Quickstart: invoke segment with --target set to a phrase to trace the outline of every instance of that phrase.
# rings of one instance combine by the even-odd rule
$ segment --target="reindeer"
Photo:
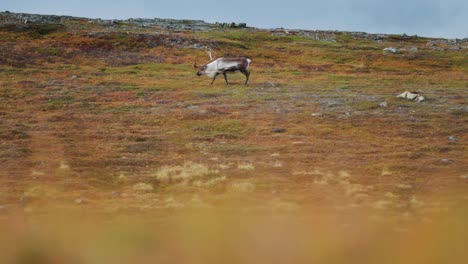
[[[250,72],[248,68],[252,60],[244,57],[226,58],[220,57],[222,58],[213,59],[212,50],[205,48],[204,51],[207,52],[211,60],[205,64],[201,66],[197,66],[196,61],[193,68],[198,69],[197,76],[205,74],[213,79],[210,85],[214,85],[213,84],[216,78],[219,74],[223,74],[227,86],[229,85],[227,73],[234,73],[239,71],[246,76],[245,86],[249,86],[249,80]]]

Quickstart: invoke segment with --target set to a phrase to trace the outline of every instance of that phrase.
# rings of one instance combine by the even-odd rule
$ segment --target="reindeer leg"
[[[248,86],[250,84],[248,83],[249,81],[250,72],[248,70],[244,70],[244,71],[241,72],[246,76],[246,80],[244,86]]]
[[[226,82],[226,86],[230,85],[229,84],[226,72],[223,72],[223,76],[224,76]]]
[[[213,84],[216,78],[219,74],[220,73],[216,73],[216,75],[214,76],[210,85],[214,85]]]

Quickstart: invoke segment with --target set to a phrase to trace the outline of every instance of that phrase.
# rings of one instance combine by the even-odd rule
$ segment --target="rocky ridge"
[[[246,23],[227,23],[219,22],[211,23],[200,20],[174,19],[148,18],[131,18],[123,20],[113,19],[88,18],[68,16],[48,15],[17,13],[6,11],[0,13],[0,27],[11,25],[46,24],[52,24],[63,25],[66,23],[87,23],[102,26],[105,31],[124,31],[132,29],[148,29],[163,30],[175,32],[194,31],[205,31],[231,29],[244,29],[270,32],[274,35],[280,36],[297,35],[316,40],[327,42],[336,42],[339,35],[349,35],[354,38],[382,42],[386,40],[393,40],[406,41],[418,39],[423,39],[427,40],[426,47],[430,49],[439,50],[459,50],[468,48],[468,38],[460,39],[426,38],[420,37],[416,35],[412,36],[404,34],[400,35],[394,34],[374,34],[363,32],[328,31],[324,30],[308,30],[277,28],[275,29],[264,29],[248,27]]]

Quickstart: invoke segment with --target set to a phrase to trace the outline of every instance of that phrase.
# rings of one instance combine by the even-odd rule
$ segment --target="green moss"
[[[257,148],[252,147],[238,144],[217,144],[213,147],[212,151],[223,155],[242,156],[246,156],[251,154],[257,151]]]
[[[205,122],[201,124],[196,125],[193,129],[196,133],[202,137],[207,138],[222,138],[233,139],[242,137],[246,131],[246,128],[238,120],[230,119],[216,122]]]
[[[104,111],[107,112],[116,113],[120,113],[131,112],[136,110],[142,107],[135,105],[121,105],[119,106],[114,106],[106,108],[105,109]]]
[[[139,141],[130,144],[126,146],[124,150],[125,152],[134,153],[156,152],[161,150],[161,146],[160,142],[150,141]]]
[[[31,37],[38,37],[43,36],[57,32],[63,31],[67,30],[65,26],[61,24],[12,24],[8,25],[4,25],[0,27],[0,31],[6,31],[11,32],[22,33],[26,34]]]
[[[359,101],[351,104],[354,110],[361,111],[371,110],[376,109],[379,107],[377,102],[373,101]]]
[[[40,53],[41,55],[48,56],[57,56],[61,55],[65,53],[65,51],[63,48],[57,47],[46,47],[36,46],[38,47],[33,47],[32,50],[34,52]]]
[[[8,130],[0,129],[0,139],[12,140],[17,139],[26,139],[30,138],[30,135],[23,131],[15,129],[11,130]]]
[[[73,96],[69,95],[64,95],[66,96],[62,96],[49,99],[45,105],[43,106],[43,110],[51,110],[58,109],[66,105],[73,103],[75,100],[75,98]]]

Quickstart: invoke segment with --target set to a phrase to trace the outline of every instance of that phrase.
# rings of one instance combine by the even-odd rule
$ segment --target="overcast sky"
[[[147,18],[171,18],[200,19],[210,22],[244,22],[251,26],[266,28],[282,27],[286,28],[361,31],[376,33],[389,33],[452,38],[468,38],[468,0],[338,0],[233,0],[229,1],[217,0],[80,0],[73,1],[61,0],[0,0],[0,11],[6,11],[45,14],[67,15],[96,18],[121,19],[142,17]]]

